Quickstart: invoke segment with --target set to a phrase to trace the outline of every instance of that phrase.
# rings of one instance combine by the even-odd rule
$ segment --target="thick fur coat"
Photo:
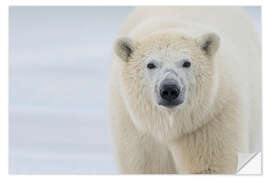
[[[237,152],[259,151],[253,146],[260,139],[261,105],[261,73],[260,48],[255,31],[248,16],[240,8],[223,7],[141,7],[134,10],[129,16],[123,26],[115,43],[114,52],[111,69],[110,84],[110,114],[111,130],[115,147],[116,158],[122,173],[228,173],[235,173],[237,166]],[[182,102],[173,109],[159,105],[160,97],[158,89],[165,76],[173,79],[183,87]],[[188,68],[182,64],[186,61],[192,65]],[[148,63],[152,63],[152,69],[148,68]]]

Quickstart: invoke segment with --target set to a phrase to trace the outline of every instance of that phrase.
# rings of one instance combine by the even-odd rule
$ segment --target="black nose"
[[[175,100],[179,95],[180,90],[179,89],[177,85],[173,84],[166,85],[166,84],[162,86],[160,90],[160,95],[164,100],[171,101]]]

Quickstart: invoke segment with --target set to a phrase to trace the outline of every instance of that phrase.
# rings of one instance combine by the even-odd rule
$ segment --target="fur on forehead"
[[[154,33],[147,37],[143,39],[139,40],[138,52],[139,50],[140,52],[141,53],[150,54],[158,56],[163,54],[167,57],[176,55],[176,56],[184,54],[188,56],[192,56],[192,52],[197,51],[199,52],[199,46],[195,38],[192,37],[185,34],[175,33],[169,33],[163,32],[165,33]]]
[[[172,50],[176,50],[176,52],[180,52],[184,50],[188,50],[190,52],[197,52],[196,55],[200,52],[205,53],[203,54],[209,57],[215,54],[219,47],[219,37],[214,33],[207,33],[196,38],[190,36],[186,34],[178,32],[171,31],[169,32],[165,32],[153,33],[148,36],[143,38],[127,37],[121,37],[116,41],[115,46],[115,52],[119,58],[127,63],[132,55],[137,54],[136,51],[141,51],[139,54],[143,52],[159,51],[163,51],[168,49]]]
[[[175,50],[180,51],[184,49],[188,49],[189,51],[200,50],[207,56],[210,57],[215,54],[219,47],[220,41],[220,39],[218,35],[214,33],[206,33],[197,37],[193,37],[187,34],[177,31],[171,30],[169,31],[152,33],[147,37],[140,40],[140,46],[144,48],[145,49],[154,49],[161,50],[165,47],[172,49],[177,49]]]
[[[197,44],[195,39],[191,37],[184,34],[176,33],[154,33],[149,36],[145,38],[139,40],[138,39],[139,43],[138,49],[142,49],[145,51],[162,51],[168,49],[175,50],[178,52],[180,52],[186,50],[192,51],[195,48],[199,49],[197,48],[199,47]]]
[[[167,45],[167,46],[171,44],[172,45],[180,45],[184,46],[189,45],[195,45],[196,42],[195,39],[188,35],[182,33],[176,32],[169,32],[165,31],[167,32],[159,32],[153,33],[148,36],[145,38],[139,40],[140,44],[144,46],[155,45],[155,44],[161,46]]]

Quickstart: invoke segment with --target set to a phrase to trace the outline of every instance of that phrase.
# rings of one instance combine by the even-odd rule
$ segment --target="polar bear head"
[[[214,56],[219,46],[219,37],[214,33],[208,33],[196,38],[189,37],[185,35],[176,34],[163,34],[155,34],[139,41],[126,37],[122,37],[117,40],[115,47],[115,51],[116,53],[124,63],[125,79],[127,79],[125,86],[130,87],[130,93],[140,90],[139,95],[153,104],[157,106],[168,108],[174,108],[183,106],[190,100],[194,101],[207,95],[199,92],[211,91],[211,81],[213,76],[215,64],[213,56]],[[135,84],[137,84],[139,88],[138,90],[134,89]]]
[[[215,54],[219,47],[219,37],[214,33],[207,33],[194,38],[181,33],[171,33],[156,33],[141,39],[136,39],[128,37],[120,37],[115,44],[115,54],[119,57],[121,65],[120,71],[121,75],[121,81],[124,97],[134,116],[139,115],[138,119],[146,118],[150,119],[149,114],[151,114],[151,119],[156,119],[167,116],[168,112],[181,112],[185,114],[195,108],[202,108],[206,109],[210,105],[214,95],[215,89],[215,76],[216,67]],[[159,123],[163,123],[161,119]]]

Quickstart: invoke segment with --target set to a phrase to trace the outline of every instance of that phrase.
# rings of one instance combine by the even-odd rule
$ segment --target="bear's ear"
[[[197,40],[199,43],[201,49],[209,56],[210,56],[214,55],[218,48],[219,48],[220,40],[220,39],[218,35],[214,33],[208,33],[206,34],[205,34],[199,37]]]
[[[135,42],[131,39],[127,37],[121,37],[117,39],[114,47],[115,53],[116,53],[118,57],[127,62],[128,60],[128,59],[134,51],[135,49]]]

